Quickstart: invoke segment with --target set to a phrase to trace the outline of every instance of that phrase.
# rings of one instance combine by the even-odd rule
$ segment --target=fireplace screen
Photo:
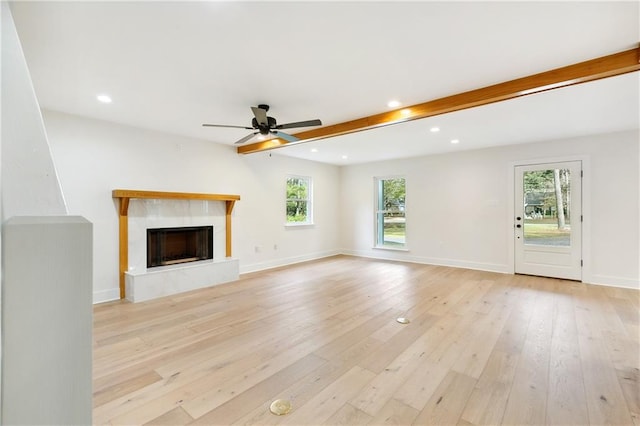
[[[203,226],[201,227],[188,227],[147,229],[147,268],[190,262],[208,259],[213,259],[213,226]]]

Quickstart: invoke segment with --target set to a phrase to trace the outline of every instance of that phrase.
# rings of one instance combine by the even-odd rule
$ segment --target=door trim
[[[573,156],[551,157],[547,157],[524,160],[518,160],[510,162],[508,168],[507,193],[507,215],[505,219],[505,225],[507,228],[507,245],[508,249],[507,272],[511,274],[515,274],[515,230],[514,226],[515,208],[515,167],[562,162],[581,161],[583,174],[582,183],[582,214],[583,218],[582,225],[582,246],[581,246],[583,265],[582,270],[582,282],[592,282],[591,257],[591,194],[591,164],[589,155],[571,155]]]

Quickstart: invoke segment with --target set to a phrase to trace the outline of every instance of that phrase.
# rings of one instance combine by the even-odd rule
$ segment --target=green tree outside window
[[[307,224],[312,223],[311,196],[311,177],[287,176],[286,195],[286,215],[288,224]]]
[[[405,178],[376,178],[376,246],[387,248],[404,248],[406,245],[406,222],[405,213],[406,191],[406,183]]]

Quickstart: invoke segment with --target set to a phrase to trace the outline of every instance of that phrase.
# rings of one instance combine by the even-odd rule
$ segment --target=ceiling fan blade
[[[234,143],[235,144],[237,145],[242,144],[246,142],[255,136],[255,135],[259,133],[260,132],[254,132],[242,138]]]
[[[283,129],[294,128],[303,127],[314,126],[318,126],[322,125],[322,124],[321,120],[317,119],[313,120],[312,120],[297,122],[281,124],[276,126],[276,129]]]
[[[256,119],[259,124],[265,125],[269,126],[268,125],[267,111],[261,108],[257,107],[251,107],[251,108]]]
[[[207,124],[202,124],[202,126],[207,127],[212,127],[231,128],[238,128],[250,130],[254,130],[253,129],[252,127],[241,126],[229,125]]]
[[[281,139],[283,139],[289,142],[295,142],[300,140],[300,139],[296,137],[286,133],[277,131],[272,131],[271,134]]]

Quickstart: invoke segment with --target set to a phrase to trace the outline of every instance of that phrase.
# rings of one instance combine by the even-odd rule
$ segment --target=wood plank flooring
[[[444,425],[549,424],[640,425],[640,292],[545,278],[501,274],[443,267],[339,256],[242,276],[239,281],[143,303],[115,302],[94,306],[94,423],[118,425],[150,424],[163,425],[195,424],[208,425],[255,424]],[[294,409],[287,416],[275,416],[268,411],[271,401],[281,398],[290,400]],[[411,319],[406,325],[395,322],[399,316]]]

